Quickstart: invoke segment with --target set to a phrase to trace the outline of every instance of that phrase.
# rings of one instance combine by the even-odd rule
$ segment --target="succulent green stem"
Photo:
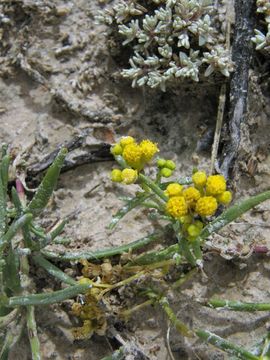
[[[199,268],[193,268],[193,269],[188,272],[188,273],[184,275],[179,279],[172,284],[172,288],[175,289],[179,288],[180,287],[186,282],[192,278],[196,273],[197,275],[198,269]]]
[[[57,267],[44,258],[41,254],[38,254],[32,257],[35,263],[45,269],[49,274],[58,279],[70,285],[75,285],[77,284],[76,280],[75,280],[66,274]]]
[[[211,234],[218,231],[225,226],[231,222],[236,219],[249,210],[262,202],[270,199],[270,190],[264,192],[257,195],[251,197],[234,205],[226,210],[219,216],[206,226],[202,231],[200,235],[200,239],[204,240]]]
[[[222,338],[214,334],[209,331],[199,329],[195,331],[195,332],[198,337],[204,341],[215,346],[220,349],[227,352],[228,353],[237,357],[237,359],[248,360],[259,360],[259,357],[256,356],[247,351],[242,348],[237,346]]]
[[[191,337],[192,335],[192,333],[184,323],[179,320],[174,312],[170,306],[168,301],[166,297],[164,296],[160,298],[159,303],[165,312],[167,316],[170,321],[181,335],[187,337]]]
[[[121,312],[121,316],[125,318],[129,317],[133,313],[139,310],[140,310],[145,307],[153,304],[154,300],[152,299],[148,299],[150,300],[146,300],[146,301],[131,308],[123,311]]]
[[[154,251],[143,254],[131,260],[130,265],[147,265],[153,263],[159,262],[165,260],[171,259],[175,254],[179,255],[180,251],[179,244],[175,244],[159,251]]]
[[[4,328],[10,324],[11,322],[15,320],[18,314],[18,309],[15,309],[13,310],[9,313],[7,315],[3,316],[0,317],[0,328]]]
[[[250,311],[248,312],[257,311],[270,311],[270,303],[252,303],[236,301],[222,300],[216,299],[212,299],[206,303],[207,306],[220,309],[220,308],[229,310],[240,311]]]
[[[26,313],[27,326],[28,330],[28,335],[31,348],[32,356],[32,360],[41,360],[40,345],[37,332],[37,328],[35,319],[34,310],[34,306],[27,306]]]
[[[32,219],[32,215],[30,214],[26,214],[24,215],[14,222],[13,222],[6,233],[0,239],[0,258],[2,253],[6,246],[14,236],[20,228],[22,228],[25,224],[29,223]]]
[[[160,188],[157,184],[148,177],[140,173],[138,177],[140,178],[138,179],[142,181],[141,182],[145,184],[157,195],[165,202],[169,201],[168,200],[168,198],[165,194]]]
[[[11,297],[6,305],[8,307],[24,306],[33,305],[46,305],[61,302],[65,300],[73,297],[79,294],[87,291],[92,286],[86,285],[74,285],[76,286],[71,286],[65,289],[56,291],[49,293],[34,294],[22,296],[17,296]]]
[[[166,314],[171,323],[174,325],[177,330],[182,336],[189,337],[193,336],[192,332],[191,332],[185,324],[179,320],[174,312],[170,306],[167,298],[157,293],[152,291],[150,291],[146,292],[146,294],[149,298],[156,301],[162,308]]]
[[[0,237],[4,235],[6,227],[6,201],[5,192],[1,177],[0,178]]]
[[[193,250],[194,256],[195,254],[196,261],[198,264],[198,260],[202,260],[202,256],[201,245],[200,238],[196,238],[195,240],[191,242],[191,246]]]
[[[180,234],[176,234],[179,242],[179,244],[181,255],[184,255],[188,262],[194,267],[196,266],[196,259],[193,255],[191,251],[190,246],[188,240],[187,240],[179,235]]]
[[[260,360],[268,360],[270,356],[270,334],[268,331],[268,333],[264,340],[263,348],[262,352],[260,356]]]
[[[10,357],[8,357],[9,353],[17,342],[18,342],[23,332],[23,331],[25,324],[25,319],[23,316],[21,319],[17,318],[16,325],[12,328],[7,330],[4,342],[4,343],[1,350],[0,348],[0,359],[2,360],[6,360]]]
[[[10,159],[8,155],[4,155],[0,164],[0,237],[4,235],[6,228],[7,222],[6,218],[7,212],[7,196],[8,176],[8,171]]]
[[[151,194],[147,193],[146,194],[142,194],[138,196],[138,195],[134,198],[130,200],[114,215],[108,227],[111,230],[115,227],[122,218],[130,211],[138,206],[141,206],[144,201],[151,197]]]
[[[111,257],[115,255],[119,255],[127,252],[141,248],[155,241],[159,238],[160,234],[158,231],[152,234],[141,239],[135,241],[128,244],[110,248],[91,252],[73,252],[61,254],[58,254],[54,252],[46,250],[41,250],[41,253],[47,258],[56,259],[64,261],[68,261],[84,259],[92,260]]]

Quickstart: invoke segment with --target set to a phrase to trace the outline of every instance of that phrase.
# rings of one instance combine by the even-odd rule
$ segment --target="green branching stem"
[[[40,266],[48,272],[49,274],[63,282],[70,285],[76,285],[77,283],[75,280],[66,274],[57,267],[50,262],[46,259],[40,254],[36,254],[38,255],[34,255],[33,258],[32,258],[35,263]]]
[[[32,219],[32,214],[26,214],[22,216],[19,219],[12,223],[8,230],[0,239],[0,257],[4,250],[7,245],[10,241],[15,235],[19,229],[20,229],[25,225],[29,223]]]
[[[19,309],[15,308],[17,309],[12,310],[11,312],[4,316],[1,316],[0,319],[0,329],[3,328],[4,328],[10,324],[11,322],[15,320],[18,314],[19,310]]]
[[[60,235],[60,234],[63,230],[67,222],[68,221],[64,220],[62,221],[57,225],[53,228],[47,236],[49,237],[51,241],[55,239],[56,237]]]
[[[141,182],[145,184],[157,195],[165,202],[169,201],[168,200],[168,198],[165,194],[160,188],[157,184],[148,177],[140,173],[138,177]]]
[[[58,254],[54,252],[46,250],[41,250],[41,253],[47,258],[55,259],[65,261],[70,261],[83,259],[92,260],[111,257],[115,255],[120,255],[124,253],[128,253],[130,251],[138,249],[143,247],[158,240],[160,236],[160,232],[156,232],[143,238],[135,241],[128,244],[111,248],[90,252],[69,252],[71,253]]]
[[[65,289],[56,291],[49,293],[34,294],[22,296],[17,296],[11,297],[5,305],[8,307],[24,306],[33,305],[47,305],[60,302],[73,297],[79,294],[87,291],[92,286],[86,285],[74,285],[76,286],[71,286]]]
[[[224,309],[238,311],[247,311],[251,312],[256,311],[270,311],[270,303],[249,303],[247,302],[233,301],[216,299],[212,299],[205,304],[208,306],[214,308],[220,309]]]
[[[145,254],[139,256],[133,259],[130,263],[131,267],[133,265],[147,265],[153,263],[159,262],[165,260],[171,259],[175,254],[180,257],[180,251],[179,244],[174,244],[162,250],[149,252]]]
[[[210,234],[218,232],[222,228],[242,215],[246,212],[259,204],[264,201],[270,199],[270,190],[264,192],[257,195],[251,197],[234,205],[226,210],[219,216],[205,227],[200,234],[200,239],[205,240]]]
[[[242,348],[237,346],[222,338],[214,334],[209,331],[199,329],[195,331],[195,332],[198,337],[204,341],[215,346],[216,347],[232,355],[237,357],[237,359],[248,360],[259,360],[259,357],[258,357],[254,355]]]
[[[119,210],[117,212],[113,217],[108,227],[108,228],[112,230],[125,215],[133,209],[138,206],[142,205],[144,201],[150,197],[152,195],[147,194],[143,194],[143,195],[134,197],[130,200]]]
[[[180,236],[179,233],[176,233],[176,236],[178,240],[180,251],[181,255],[184,255],[185,257],[192,266],[195,267],[196,265],[196,259],[193,255],[190,249],[189,242],[185,238]]]
[[[22,317],[21,318],[17,318],[17,323],[11,328],[7,330],[4,342],[4,343],[1,350],[0,348],[0,359],[3,360],[8,360],[9,356],[8,357],[9,353],[17,342],[18,342],[23,332],[23,331],[25,324],[25,319],[26,318]]]
[[[6,201],[4,188],[3,186],[1,176],[0,178],[0,238],[5,233],[6,225]]]
[[[28,336],[31,348],[32,356],[32,360],[41,360],[40,345],[37,332],[37,328],[35,319],[34,310],[34,306],[27,306],[26,312],[26,316],[28,332]]]
[[[172,288],[175,289],[179,288],[180,287],[185,283],[190,280],[193,276],[197,274],[198,270],[198,268],[194,268],[191,270],[186,274],[182,276],[181,277],[181,278],[176,281],[172,284]]]
[[[192,332],[191,332],[185,324],[179,320],[174,312],[170,306],[167,298],[155,292],[151,291],[145,293],[151,299],[156,301],[162,308],[166,314],[168,318],[172,324],[182,336],[189,337],[193,336]]]
[[[3,236],[6,230],[7,220],[6,222],[7,208],[7,193],[8,177],[8,173],[9,163],[10,159],[8,155],[4,155],[1,162],[0,167],[0,237]]]
[[[21,215],[23,211],[22,203],[21,202],[16,189],[13,186],[11,190],[12,201],[16,209],[18,214]]]
[[[191,337],[192,335],[192,333],[184,323],[179,320],[174,312],[170,306],[168,301],[166,297],[164,296],[159,299],[159,303],[170,321],[181,335],[187,337]]]
[[[268,331],[268,333],[264,340],[263,349],[260,357],[262,360],[265,359],[269,359],[270,355],[270,334]]]

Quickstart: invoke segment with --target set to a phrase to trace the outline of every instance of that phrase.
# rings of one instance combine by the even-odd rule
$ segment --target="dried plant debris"
[[[218,20],[218,12],[210,0],[156,0],[142,1],[135,0],[127,2],[119,1],[112,8],[101,11],[96,18],[99,23],[107,24],[115,36],[121,36],[123,40],[122,45],[131,48],[131,55],[129,61],[130,67],[121,71],[122,76],[132,80],[132,87],[146,85],[152,88],[160,88],[165,91],[167,83],[176,79],[189,79],[198,82],[200,78],[209,76],[214,72],[219,72],[228,77],[233,68],[230,54],[225,45],[225,38]]]
[[[255,35],[252,39],[252,40],[256,45],[256,50],[259,50],[265,52],[265,53],[270,54],[270,4],[269,0],[257,0],[256,5],[257,3],[257,13],[263,15],[263,30],[261,31],[257,29],[255,29]],[[266,34],[265,32],[265,27],[267,30]]]

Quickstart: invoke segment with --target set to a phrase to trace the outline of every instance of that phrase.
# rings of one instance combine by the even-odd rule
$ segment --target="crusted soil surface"
[[[31,164],[37,163],[59,146],[85,133],[84,147],[69,156],[79,156],[104,143],[112,143],[124,135],[132,135],[139,139],[148,138],[158,142],[162,156],[173,159],[177,164],[176,178],[189,175],[193,167],[208,170],[216,118],[220,84],[187,84],[167,91],[132,89],[128,81],[120,79],[117,72],[122,64],[110,55],[102,26],[95,24],[94,17],[106,2],[95,0],[62,1],[58,0],[37,1],[25,0],[0,4],[11,22],[2,25],[3,35],[0,62],[0,142],[8,143],[15,160],[14,172],[24,181],[24,169]],[[269,302],[269,279],[270,263],[267,255],[248,255],[248,249],[254,244],[270,246],[270,202],[265,202],[226,228],[210,241],[217,249],[246,248],[245,256],[239,259],[227,258],[214,252],[208,255],[203,272],[198,273],[181,291],[171,293],[169,297],[172,305],[179,318],[193,328],[205,328],[246,347],[259,340],[266,331],[270,315],[266,312],[246,313],[213,310],[202,306],[200,302],[215,296],[224,299]],[[47,248],[56,252],[69,251],[92,251],[131,242],[152,232],[155,226],[140,209],[127,215],[113,232],[105,228],[122,203],[119,197],[133,194],[136,188],[112,184],[108,175],[113,165],[111,160],[83,165],[62,174],[52,200],[41,221],[48,227],[61,217],[70,217],[64,235],[72,241],[67,245],[54,245]],[[37,310],[38,331],[43,359],[99,360],[121,344],[111,340],[115,334],[137,351],[130,351],[129,359],[144,359],[163,360],[170,359],[168,346],[176,359],[227,359],[226,355],[196,340],[184,339],[168,324],[160,309],[149,307],[139,312],[126,323],[121,321],[112,323],[106,336],[93,335],[90,340],[74,341],[71,330],[76,322],[69,312],[69,301],[64,304]],[[269,130],[270,100],[267,79],[251,71],[248,122],[243,126],[237,171],[231,185],[237,200],[270,188]],[[10,359],[31,359],[26,335],[11,355]],[[40,270],[36,275],[40,280],[39,289],[49,290],[55,287],[54,281]],[[66,263],[67,271],[75,273],[76,264]],[[222,142],[226,137],[226,125],[222,134]]]

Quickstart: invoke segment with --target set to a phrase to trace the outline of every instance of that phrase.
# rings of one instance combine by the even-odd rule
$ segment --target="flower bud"
[[[111,180],[114,182],[121,182],[122,180],[122,171],[118,169],[113,169],[111,172]]]
[[[162,158],[161,158],[157,160],[157,165],[159,168],[163,168],[165,166],[166,162],[166,160]]]
[[[175,162],[171,160],[166,160],[165,167],[171,170],[175,170],[176,166]]]
[[[166,178],[170,177],[172,174],[172,170],[168,168],[164,167],[166,168],[162,168],[160,172],[161,176],[165,177]]]
[[[118,156],[116,155],[121,155],[123,150],[120,144],[117,143],[117,145],[116,143],[113,147],[112,146],[110,150],[112,154]]]

